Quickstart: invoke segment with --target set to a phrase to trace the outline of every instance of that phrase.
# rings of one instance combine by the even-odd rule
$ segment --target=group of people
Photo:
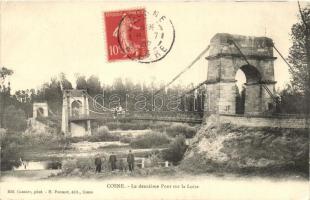
[[[131,150],[129,150],[129,152],[127,156],[127,162],[129,171],[133,171],[134,169],[135,158]],[[113,151],[112,153],[109,157],[109,163],[112,171],[116,170],[117,168],[116,166],[117,158]],[[102,169],[102,160],[100,156],[98,154],[95,159],[96,173],[100,173]],[[120,161],[122,164],[122,159]]]
[[[112,109],[113,111],[113,117],[114,119],[118,117],[120,115],[125,115],[125,108],[124,110],[121,106],[117,106],[119,107],[116,107]]]

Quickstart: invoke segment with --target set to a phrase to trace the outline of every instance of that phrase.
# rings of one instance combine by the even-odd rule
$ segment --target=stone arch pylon
[[[77,90],[71,89],[73,90],[64,90],[63,93],[62,116],[62,124],[61,129],[64,134],[69,135],[74,137],[78,137],[88,135],[92,134],[91,133],[91,124],[90,122],[91,118],[89,114],[89,105],[85,90]]]
[[[33,118],[42,117],[48,117],[48,106],[47,102],[34,102],[33,105]]]
[[[205,58],[208,60],[207,89],[205,103],[205,113],[207,116],[213,114],[236,114],[236,79],[235,81],[236,74],[239,69],[245,74],[246,80],[245,109],[244,114],[259,115],[273,112],[269,109],[276,106],[269,106],[274,104],[272,97],[263,86],[267,87],[273,95],[275,92],[275,86],[276,82],[274,78],[274,60],[277,58],[273,56],[273,43],[272,39],[265,37],[254,37],[228,34],[226,33],[218,33],[211,39],[210,46],[210,50],[209,55]],[[232,39],[238,46],[240,51],[231,43]],[[243,54],[247,59],[243,58]]]

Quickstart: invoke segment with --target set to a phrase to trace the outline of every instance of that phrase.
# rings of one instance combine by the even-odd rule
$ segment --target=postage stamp
[[[106,37],[108,61],[125,60],[127,59],[136,60],[141,63],[149,63],[156,62],[162,59],[170,52],[175,40],[175,32],[174,27],[170,19],[169,19],[164,15],[162,15],[156,10],[148,12],[144,9],[136,9],[134,10],[128,10],[104,12],[104,19],[105,23]]]
[[[145,9],[137,9],[133,10],[129,10],[106,12],[105,11],[104,16],[106,35],[108,61],[122,60],[127,59],[137,59],[139,60],[145,58],[148,54],[147,41]]]

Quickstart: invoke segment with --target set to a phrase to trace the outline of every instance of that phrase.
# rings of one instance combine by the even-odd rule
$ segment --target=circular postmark
[[[118,33],[118,39],[119,45],[121,49],[126,56],[131,59],[136,60],[141,63],[151,63],[159,61],[163,59],[171,50],[173,46],[175,39],[175,30],[173,25],[170,19],[169,19],[164,15],[162,15],[156,10],[152,12],[145,11],[145,14],[144,18],[135,16],[128,15],[124,15],[121,20],[119,24]]]

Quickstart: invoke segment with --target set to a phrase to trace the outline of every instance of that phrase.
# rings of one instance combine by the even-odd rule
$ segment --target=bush
[[[73,160],[67,160],[63,161],[62,170],[63,172],[67,174],[71,173],[75,168],[76,170],[76,164],[77,160],[75,159],[71,159]]]
[[[164,161],[160,158],[159,154],[153,153],[146,158],[148,159],[145,159],[145,167],[154,167],[159,166],[159,162],[160,162]]]
[[[167,122],[154,122],[156,123],[151,123],[150,125],[150,129],[155,130],[159,132],[164,132],[167,128],[171,126],[171,123]]]
[[[169,144],[170,140],[168,136],[166,134],[157,132],[152,132],[149,134],[147,134],[139,136],[131,141],[130,146],[134,148],[149,148],[165,146],[165,145]]]
[[[26,133],[23,137],[25,141],[28,145],[45,144],[57,143],[58,142],[58,138],[57,136],[50,133],[33,134]]]
[[[104,124],[108,127],[109,130],[114,130],[118,129],[118,123],[114,122],[109,122]]]
[[[170,143],[168,149],[167,149],[162,152],[163,156],[164,159],[174,163],[175,164],[176,164],[183,159],[184,153],[186,152],[187,146],[185,142],[185,138],[183,135],[179,135]]]
[[[23,141],[20,135],[14,132],[10,132],[4,133],[2,133],[1,142],[1,159],[0,161],[1,171],[7,170],[11,170],[14,167],[18,167],[21,163],[20,164],[20,159],[21,157],[22,159],[23,155],[21,148],[21,143],[22,145]]]
[[[172,137],[176,137],[176,136],[181,134],[185,136],[184,137],[188,138],[192,138],[195,134],[196,132],[196,128],[192,127],[187,124],[174,123],[169,127],[166,130],[167,134]]]
[[[87,158],[81,158],[77,159],[76,166],[82,173],[85,172],[90,171],[94,171],[95,169],[94,159],[89,157],[85,157]]]
[[[69,160],[67,160],[63,161],[62,170],[64,173],[69,174],[73,172],[77,172],[85,173],[89,171],[95,171],[95,167],[94,160],[93,158],[86,157],[88,158],[80,158]]]
[[[89,136],[75,137],[69,137],[68,140],[72,143],[76,143],[84,141],[94,142],[107,141],[116,141],[120,140],[120,134],[116,133],[111,133],[107,127],[106,126],[102,126],[95,130],[94,130],[93,134]]]
[[[38,121],[44,124],[54,131],[55,132],[61,132],[61,123],[58,123],[62,120],[61,119],[60,117],[50,117],[52,116],[46,117],[39,116],[35,119]]]
[[[120,139],[120,135],[118,134],[114,134],[110,133],[110,132],[107,126],[102,126],[100,127],[96,130],[95,131],[93,135],[88,138],[89,143],[90,142],[107,141],[118,141]]]
[[[123,136],[120,138],[120,142],[125,143],[131,143],[132,139],[132,135],[131,137],[129,136]]]
[[[135,169],[135,171],[130,175],[138,177],[154,176],[158,176],[165,177],[163,176],[170,177],[176,177],[174,176],[178,173],[177,172],[176,168],[172,167],[150,167],[152,168]]]
[[[109,130],[110,129],[106,126],[101,126],[98,128],[97,129],[95,133],[95,135],[106,135],[110,133]]]
[[[47,169],[61,169],[62,164],[61,161],[51,160],[53,161],[49,161],[47,164]]]
[[[70,143],[76,143],[84,141],[88,140],[87,139],[86,137],[69,137],[68,140]]]

